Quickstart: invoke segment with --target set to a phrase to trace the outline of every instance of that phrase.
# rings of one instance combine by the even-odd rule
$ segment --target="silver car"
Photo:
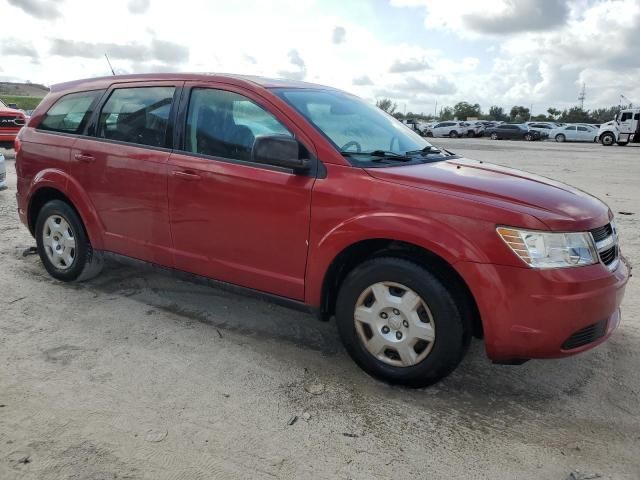
[[[573,125],[567,125],[551,130],[549,134],[549,139],[559,142],[571,141],[578,142],[597,142],[598,130],[590,125]]]
[[[7,188],[6,171],[6,161],[4,156],[1,152],[0,155],[0,191],[5,189]]]

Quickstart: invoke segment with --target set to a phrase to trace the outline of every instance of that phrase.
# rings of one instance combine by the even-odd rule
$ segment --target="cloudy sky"
[[[305,80],[341,88],[372,100],[387,96],[397,101],[400,110],[430,113],[438,106],[464,100],[481,105],[485,111],[493,104],[509,108],[514,104],[533,105],[534,113],[544,112],[549,106],[564,107],[574,105],[583,82],[587,89],[586,108],[619,104],[620,93],[640,104],[640,0],[195,0],[112,0],[101,2],[82,0],[0,0],[0,80],[51,84],[67,80],[110,74],[103,54],[107,52],[117,73],[172,71],[208,71],[243,73]]]

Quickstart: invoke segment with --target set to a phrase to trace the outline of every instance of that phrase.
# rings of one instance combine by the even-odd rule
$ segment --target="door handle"
[[[172,174],[177,177],[181,179],[193,181],[201,179],[200,175],[191,172],[181,171],[173,171]]]
[[[93,156],[89,154],[78,153],[74,155],[74,158],[79,161],[87,162],[91,162],[94,161],[94,156]]]

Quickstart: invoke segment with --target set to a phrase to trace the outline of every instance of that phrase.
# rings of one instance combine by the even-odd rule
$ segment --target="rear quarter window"
[[[92,112],[93,108],[102,94],[104,90],[95,90],[97,91],[79,92],[66,95],[57,100],[44,116],[37,128],[41,130],[74,134],[81,134]]]

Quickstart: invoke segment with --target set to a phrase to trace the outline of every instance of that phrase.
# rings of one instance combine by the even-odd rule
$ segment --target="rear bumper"
[[[601,264],[585,267],[549,270],[541,270],[466,262],[455,265],[474,294],[482,318],[487,355],[494,361],[510,361],[516,359],[543,358],[557,358],[572,355],[594,347],[605,341],[620,324],[620,307],[630,270],[622,260],[614,272],[610,272]]]

